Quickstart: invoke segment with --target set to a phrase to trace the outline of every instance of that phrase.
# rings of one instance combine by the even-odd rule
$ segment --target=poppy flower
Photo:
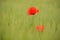
[[[28,15],[34,15],[38,12],[40,11],[38,10],[34,7],[32,7],[28,9]]]
[[[36,26],[36,31],[38,31],[43,32],[44,30],[44,26]]]

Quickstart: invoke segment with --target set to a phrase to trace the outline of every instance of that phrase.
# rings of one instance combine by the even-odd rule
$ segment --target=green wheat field
[[[60,0],[0,0],[0,40],[60,40]],[[29,7],[33,7],[32,6],[36,7],[39,11],[36,15],[30,16],[27,15],[27,11]],[[44,31],[42,32],[37,32],[36,30],[36,26],[38,26],[39,25],[44,25]]]

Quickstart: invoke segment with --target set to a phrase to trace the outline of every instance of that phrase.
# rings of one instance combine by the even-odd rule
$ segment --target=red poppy
[[[42,31],[40,32],[44,31],[44,26],[36,26],[36,31]]]
[[[38,12],[40,11],[38,10],[34,7],[32,7],[28,9],[28,15],[34,15]]]

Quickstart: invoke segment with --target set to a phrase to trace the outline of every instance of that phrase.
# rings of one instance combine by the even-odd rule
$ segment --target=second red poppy
[[[36,31],[38,31],[43,32],[44,30],[44,26],[40,25],[41,26],[36,26]]]

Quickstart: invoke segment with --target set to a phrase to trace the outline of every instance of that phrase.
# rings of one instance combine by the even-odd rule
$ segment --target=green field
[[[60,0],[0,0],[0,40],[60,40]],[[39,11],[36,15],[32,16],[28,16],[27,13],[28,8],[33,6],[36,7]],[[37,32],[36,30],[36,26],[38,26],[39,25],[44,25],[44,31],[42,32]]]

